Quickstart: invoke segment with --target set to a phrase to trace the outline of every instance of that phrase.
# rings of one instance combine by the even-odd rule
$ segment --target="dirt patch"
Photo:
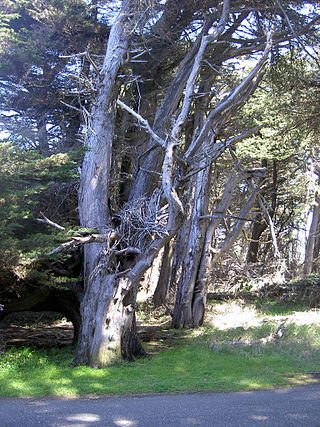
[[[61,323],[55,324],[27,325],[23,325],[0,323],[0,335],[5,343],[6,348],[13,347],[32,347],[49,349],[50,348],[56,348],[71,344],[73,337],[73,327],[72,323],[62,321]]]

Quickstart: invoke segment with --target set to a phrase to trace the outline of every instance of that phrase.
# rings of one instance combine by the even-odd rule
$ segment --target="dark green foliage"
[[[77,135],[79,131],[81,117],[76,110],[71,110],[60,102],[63,101],[78,107],[80,103],[72,93],[76,86],[75,82],[68,79],[68,59],[60,56],[75,54],[85,50],[89,42],[96,32],[93,26],[93,21],[88,13],[86,4],[81,0],[51,0],[41,1],[21,0],[19,1],[6,1],[3,7],[0,26],[0,34],[2,38],[0,49],[0,107],[4,129],[9,132],[10,136],[23,147],[32,148],[38,147],[42,153],[46,154],[53,150],[66,151],[78,144]],[[73,70],[83,66],[79,63],[74,65]]]
[[[31,258],[52,249],[66,237],[64,233],[60,233],[48,226],[36,221],[43,202],[47,198],[53,183],[57,186],[68,183],[76,189],[77,178],[76,163],[74,159],[74,153],[53,155],[49,157],[45,157],[35,150],[23,151],[7,142],[1,142],[0,147],[0,232],[2,237],[0,243],[0,267],[1,271],[20,269],[20,275],[22,271],[21,263],[27,264]],[[77,221],[76,216],[72,220]]]

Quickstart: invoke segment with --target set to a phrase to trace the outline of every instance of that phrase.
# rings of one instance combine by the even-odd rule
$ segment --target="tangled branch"
[[[125,204],[117,216],[120,220],[120,225],[118,229],[119,234],[123,242],[129,247],[131,246],[142,249],[146,240],[153,240],[155,235],[162,236],[164,233],[168,217],[167,206],[160,208],[160,203],[161,195],[157,191],[150,199],[143,197],[137,200]]]

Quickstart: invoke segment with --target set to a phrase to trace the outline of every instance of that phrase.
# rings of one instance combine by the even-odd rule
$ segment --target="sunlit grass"
[[[71,369],[70,364],[74,355],[74,348],[70,347],[45,351],[28,348],[8,349],[5,355],[0,355],[0,396],[39,396],[44,395],[59,396],[64,395],[69,396],[113,394],[202,391],[238,391],[297,385],[317,380],[306,373],[312,371],[320,371],[320,311],[298,312],[298,306],[284,308],[273,305],[271,309],[234,303],[209,305],[205,325],[195,330],[184,331],[162,330],[161,335],[161,342],[154,340],[144,345],[153,356],[130,363],[124,362],[112,367],[98,370],[82,366]],[[285,315],[287,329],[283,338],[266,344],[234,345],[238,340],[250,342],[269,336],[271,332],[275,332],[282,319]],[[166,342],[165,333],[172,337]]]
[[[195,338],[195,343],[164,351],[150,358],[136,360],[134,363],[122,363],[113,367],[97,370],[82,366],[72,369],[68,367],[72,360],[73,352],[72,348],[46,351],[26,348],[22,349],[10,349],[0,358],[0,396],[15,396],[64,395],[75,396],[91,394],[116,394],[195,391],[208,390],[233,391],[259,389],[280,386],[289,386],[306,380],[302,373],[309,371],[316,371],[320,369],[320,331],[318,327],[303,327],[289,326],[288,337],[281,342],[263,346],[257,345],[239,347],[224,343],[238,339],[240,335],[257,338],[268,333],[272,329],[272,325],[263,325],[260,329],[256,327],[249,330],[239,329],[222,331],[212,328],[203,328],[203,334]],[[222,344],[210,350],[211,340]]]

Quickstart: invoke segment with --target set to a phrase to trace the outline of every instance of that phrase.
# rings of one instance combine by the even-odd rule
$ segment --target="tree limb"
[[[260,79],[263,73],[263,69],[272,45],[272,41],[271,34],[269,34],[266,48],[262,57],[252,71],[247,75],[243,81],[232,90],[230,94],[226,96],[224,100],[217,105],[209,114],[205,123],[201,130],[200,134],[193,140],[185,155],[186,159],[190,158],[198,151],[212,126],[213,121],[217,119],[217,123],[221,122],[223,123],[225,119],[225,112],[229,112],[230,108],[232,111],[240,106],[236,105],[239,101],[238,97],[244,93],[245,100],[249,97],[252,91],[250,89],[250,85],[256,86],[253,82],[255,78]],[[248,93],[244,92],[249,88]],[[244,102],[242,99],[239,104]]]
[[[154,132],[149,123],[149,122],[136,112],[124,103],[118,99],[117,104],[127,111],[132,115],[141,123],[142,127],[148,131],[148,132],[152,137],[162,148],[166,148],[166,142]]]
[[[79,246],[90,243],[102,243],[107,242],[111,243],[111,242],[115,241],[118,236],[118,234],[114,231],[108,233],[102,234],[93,234],[83,237],[76,237],[78,236],[73,237],[71,241],[66,242],[62,244],[53,250],[49,252],[44,256],[31,259],[30,264],[32,264],[46,260],[51,256],[57,253],[60,253]]]
[[[36,218],[37,221],[43,223],[44,223],[58,229],[59,230],[65,230],[65,227],[61,226],[58,224],[50,220],[41,212],[39,213],[44,217],[42,218]]]

